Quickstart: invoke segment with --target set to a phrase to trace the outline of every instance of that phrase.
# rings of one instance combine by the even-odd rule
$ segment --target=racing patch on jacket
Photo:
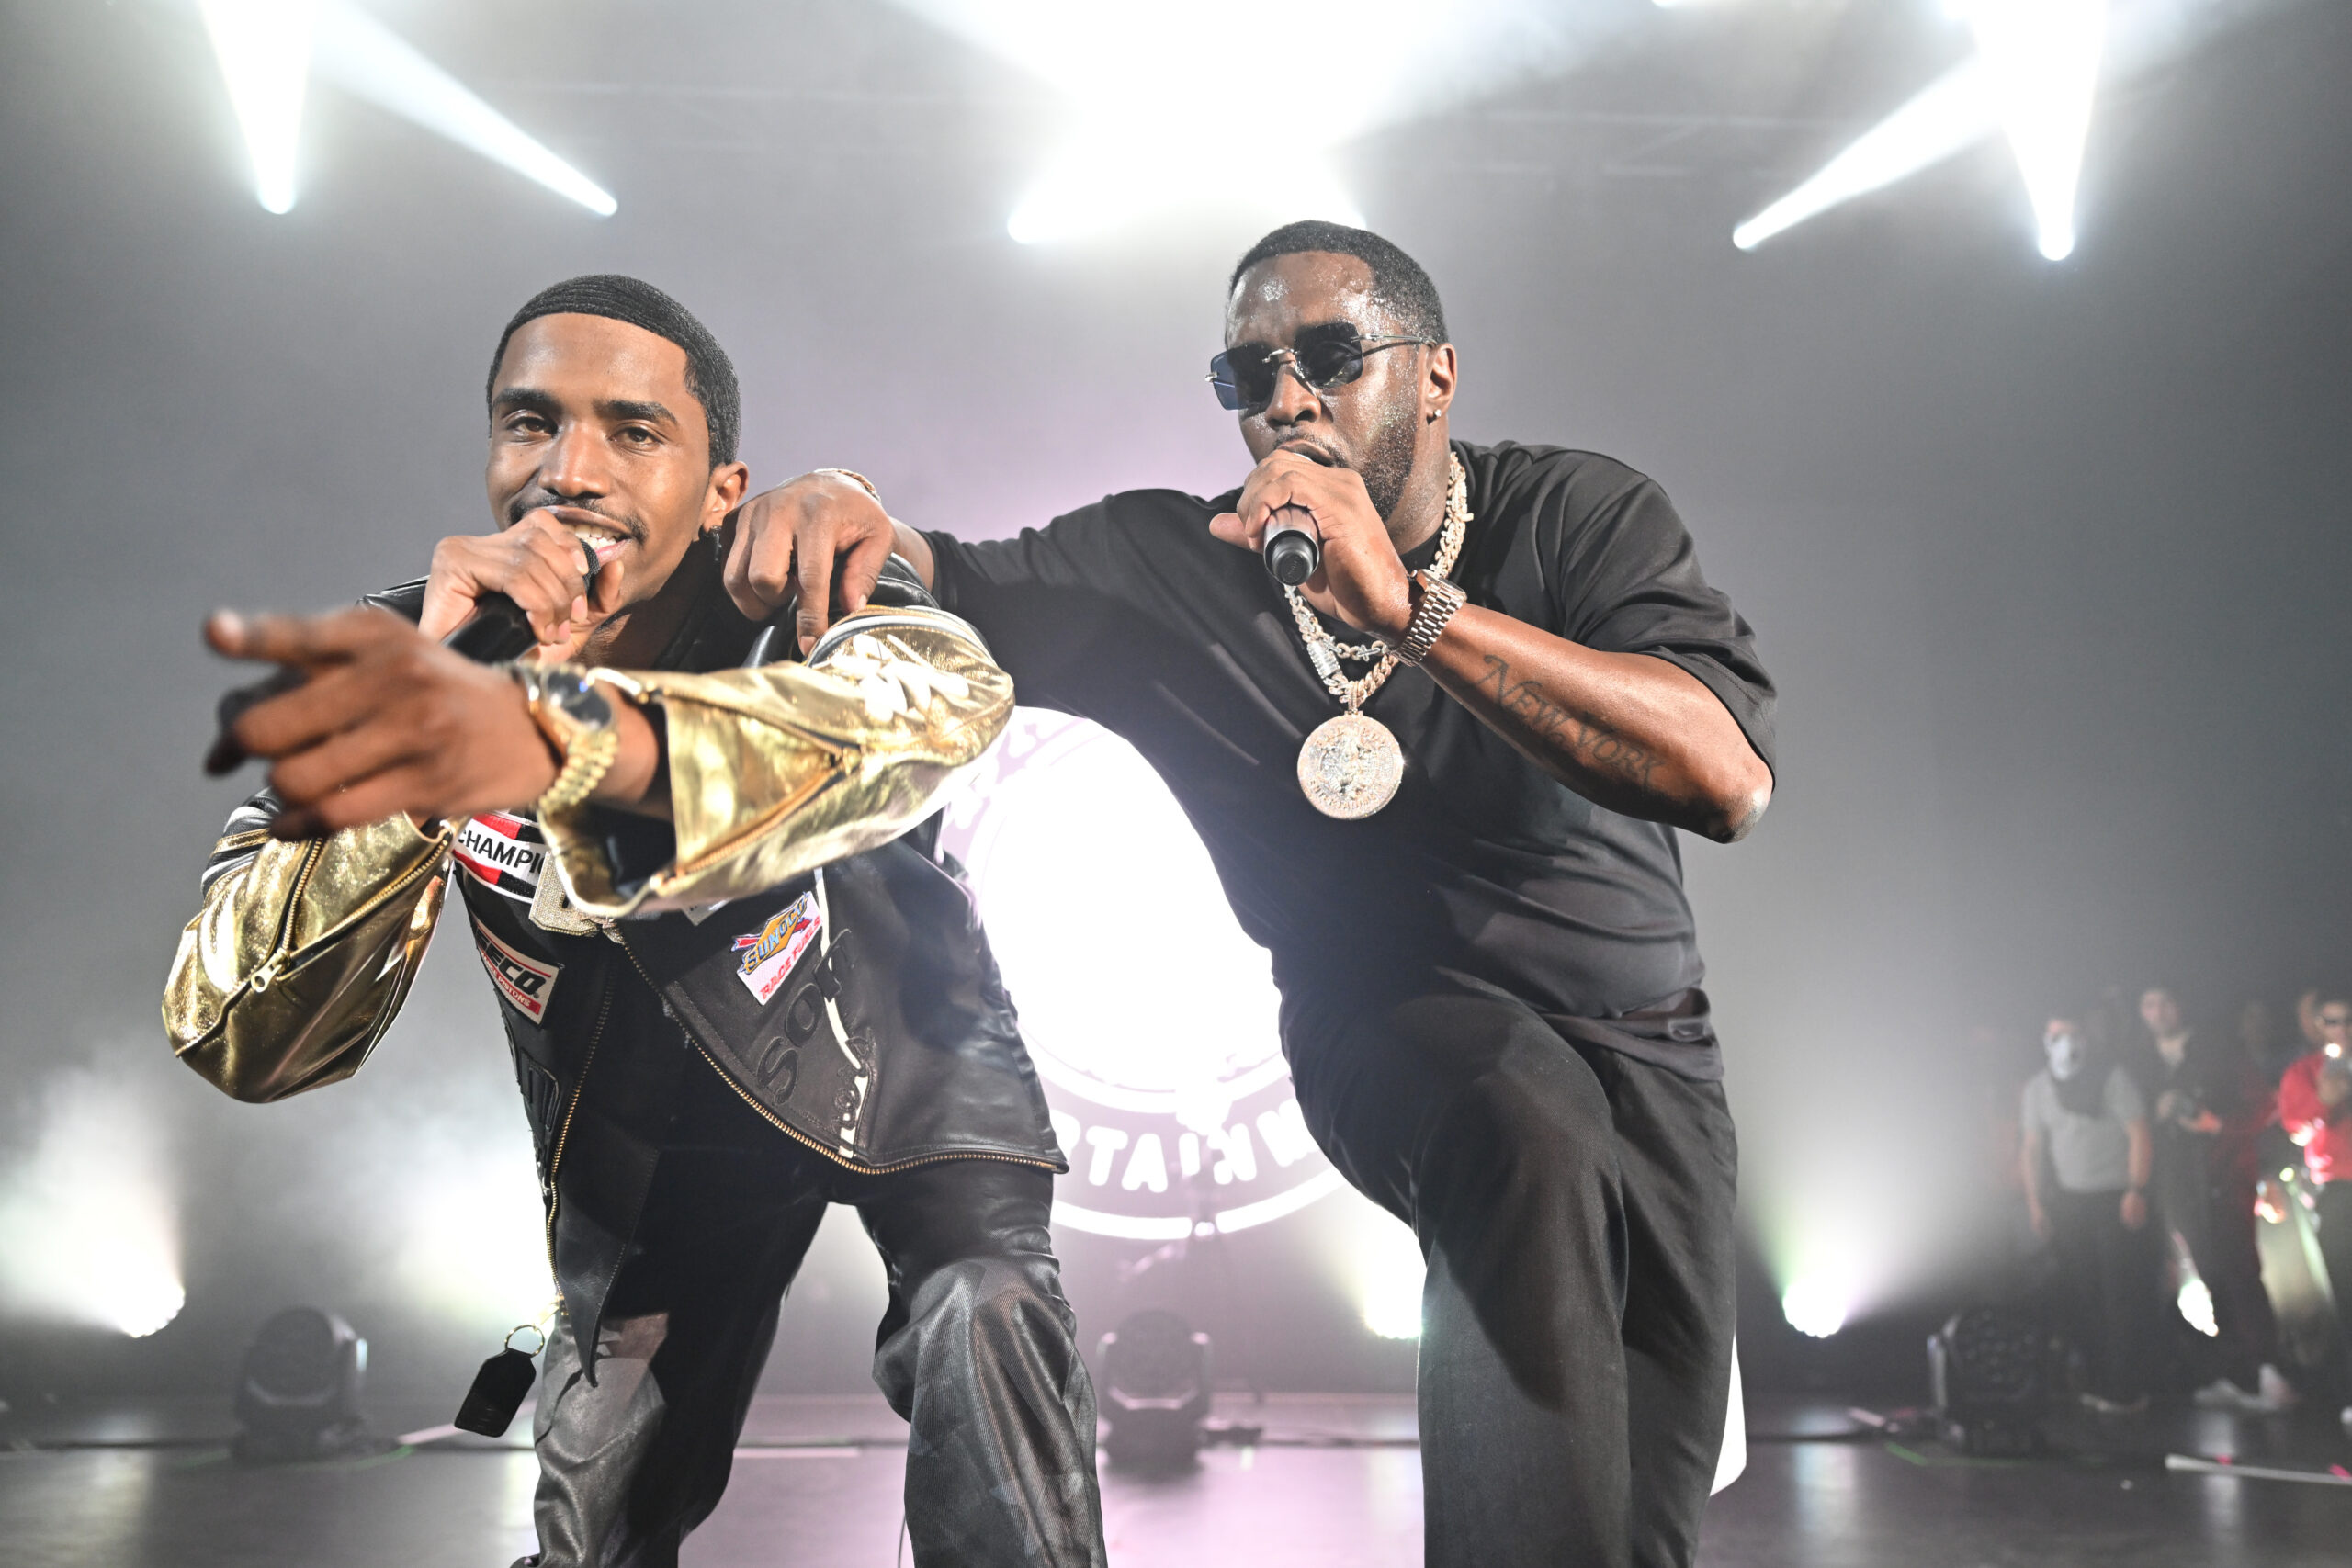
[[[479,921],[472,922],[478,952],[499,995],[535,1023],[543,1022],[560,972],[560,966],[529,957],[502,941]]]
[[[538,824],[510,813],[493,812],[472,818],[463,825],[453,847],[454,859],[474,882],[526,905],[533,902],[544,867],[547,850]]]
[[[735,938],[733,947],[740,956],[739,977],[759,1002],[767,1002],[818,934],[822,921],[813,892],[805,894],[771,918],[760,931]]]

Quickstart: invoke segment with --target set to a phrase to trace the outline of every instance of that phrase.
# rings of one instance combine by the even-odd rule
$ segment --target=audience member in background
[[[2319,1015],[2324,1006],[2323,990],[2315,987],[2307,989],[2299,996],[2296,1006],[2297,1024],[2307,1051],[2324,1050],[2328,1042]],[[2298,1060],[2303,1053],[2298,1052]]]
[[[1996,1239],[2004,1269],[2001,1293],[2023,1296],[2041,1291],[2051,1266],[2049,1248],[2029,1222],[2026,1191],[2020,1175],[2021,1125],[2019,1120],[2019,1091],[2025,1077],[2041,1067],[2041,1056],[2037,1043],[2030,1064],[2017,1054],[2023,1042],[2014,1028],[2006,1031],[1991,1023],[1977,1023],[1969,1030],[1970,1062],[1982,1076],[1977,1088],[1979,1151],[1984,1185],[1994,1193]]]
[[[2317,1196],[2316,1215],[2320,1248],[2337,1308],[2340,1338],[2335,1368],[2340,1394],[2352,1399],[2352,1000],[2338,991],[2310,1010],[2321,1037],[2321,1047],[2288,1067],[2278,1089],[2278,1116],[2286,1133],[2301,1148],[2305,1168]],[[2346,1406],[2344,1419],[2352,1425],[2352,1406]]]
[[[2159,1271],[2145,1190],[2151,1176],[2152,1144],[2144,1100],[2130,1076],[2107,1050],[2095,1050],[2082,1022],[2053,1017],[2042,1038],[2047,1066],[2028,1083],[2021,1100],[2021,1171],[2033,1230],[2051,1242],[2058,1267],[2058,1302],[2068,1338],[2086,1357],[2090,1385],[2083,1399],[2094,1410],[2115,1415],[2146,1408]]]
[[[2159,1224],[2180,1240],[2210,1295],[2220,1355],[2219,1376],[2196,1392],[2199,1404],[2273,1412],[2293,1404],[2294,1394],[2272,1362],[2278,1339],[2277,1320],[2263,1285],[2256,1238],[2256,1135],[2272,1113],[2272,1096],[2240,1050],[2197,1034],[2185,1021],[2174,992],[2155,987],[2143,993],[2138,1009],[2151,1043],[2143,1083],[2152,1101],[2153,1190]]]
[[[2275,1012],[2268,1003],[2258,998],[2246,1001],[2238,1011],[2235,1022],[2235,1037],[2241,1051],[2266,1088],[2274,1088],[2286,1066],[2301,1053],[2295,1043],[2281,1038]]]

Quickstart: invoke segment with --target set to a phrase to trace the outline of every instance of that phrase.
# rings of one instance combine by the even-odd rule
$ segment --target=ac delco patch
[[[479,953],[496,988],[503,998],[536,1023],[542,1022],[560,973],[560,966],[532,959],[503,942],[478,921],[472,922]]]
[[[453,847],[454,858],[473,881],[526,905],[533,902],[548,853],[541,831],[536,823],[510,813],[497,812],[471,818],[463,826]]]
[[[759,1002],[766,1003],[819,933],[821,919],[813,892],[805,894],[771,918],[761,931],[735,938],[732,948],[741,955],[739,977]]]

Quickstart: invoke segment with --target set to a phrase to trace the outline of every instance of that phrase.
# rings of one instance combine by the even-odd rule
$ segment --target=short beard
[[[1367,445],[1362,460],[1356,467],[1372,504],[1385,524],[1390,521],[1399,505],[1414,468],[1416,456],[1418,398],[1391,410]]]

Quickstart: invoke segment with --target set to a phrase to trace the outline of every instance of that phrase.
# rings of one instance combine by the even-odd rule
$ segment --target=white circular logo
[[[1342,1185],[1306,1129],[1276,1035],[1278,1001],[1265,953],[1237,927],[1208,855],[1174,798],[1133,747],[1089,721],[1022,708],[946,815],[941,842],[965,864],[1072,1171],[1059,1181],[1054,1219],[1093,1234],[1153,1241],[1239,1230],[1297,1212]]]

